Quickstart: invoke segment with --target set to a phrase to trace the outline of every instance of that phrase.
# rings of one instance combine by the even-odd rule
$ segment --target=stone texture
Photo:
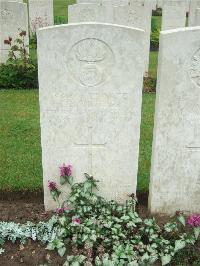
[[[50,26],[54,25],[53,5],[53,0],[29,0],[29,19],[30,29],[31,33],[35,33],[38,28]]]
[[[167,0],[169,1],[164,1],[163,5],[162,18],[162,30],[167,30],[174,29],[187,26],[186,25],[186,18],[187,6],[185,1],[175,0]]]
[[[68,23],[85,22],[104,22],[105,16],[103,16],[102,7],[100,4],[95,4],[86,3],[82,4],[78,4],[70,5],[68,7]]]
[[[23,3],[23,0],[0,0],[0,2],[14,2]]]
[[[28,33],[28,17],[27,4],[20,3],[16,2],[0,2],[0,54],[0,62],[3,63],[8,59],[9,46],[4,44],[4,40],[9,38],[7,37],[11,36],[14,41],[18,35],[20,31],[21,30],[25,30],[27,33],[25,40],[27,46],[29,42]]]
[[[160,40],[160,47],[156,101],[156,107],[154,128],[153,151],[152,155],[151,174],[150,189],[149,206],[152,213],[165,213],[172,214],[178,210],[196,213],[200,212],[200,120],[200,27],[188,28],[162,32]]]
[[[47,186],[47,180],[53,180],[59,182],[59,175],[58,168],[63,162],[72,164],[74,168],[74,174],[76,181],[82,181],[84,172],[91,174],[100,181],[100,194],[108,199],[123,201],[127,200],[127,195],[136,192],[138,162],[140,127],[143,75],[143,45],[144,31],[115,25],[90,23],[81,23],[47,28],[38,30],[38,52],[39,76],[41,134],[45,206],[47,210],[55,208],[55,203],[51,198]],[[68,188],[64,186],[64,192]]]
[[[195,21],[196,13],[196,9],[199,8],[200,8],[200,0],[192,0],[190,3],[190,9],[189,14],[188,25],[191,27],[196,25]]]
[[[195,26],[200,26],[200,8],[197,8],[196,11],[195,22]]]
[[[103,1],[101,0],[77,0],[76,2],[77,4],[82,3],[94,3],[92,4],[99,3],[99,4]]]
[[[145,68],[145,72],[148,72],[149,62],[150,40],[151,28],[151,24],[152,6],[150,2],[138,1],[133,0],[129,5],[121,5],[117,6],[113,5],[111,1],[107,1],[105,5],[104,1],[102,5],[96,4],[80,4],[72,5],[68,7],[68,23],[83,22],[99,22],[115,24],[128,26],[130,27],[139,28],[145,31],[144,52]]]
[[[128,9],[128,16],[126,15],[127,20],[127,24],[125,25],[132,27],[143,29],[145,32],[144,51],[145,68],[145,72],[148,72],[149,64],[150,41],[151,27],[152,7],[150,3],[150,2],[145,1],[147,2],[141,1],[143,2],[137,1],[135,1],[131,3],[129,8]]]

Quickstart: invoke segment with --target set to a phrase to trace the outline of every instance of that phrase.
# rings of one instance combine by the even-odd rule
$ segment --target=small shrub
[[[159,48],[159,41],[160,31],[158,30],[154,30],[156,31],[152,31],[151,34],[151,40],[150,47],[151,51],[157,51]]]
[[[54,24],[57,25],[62,24],[66,24],[67,22],[67,18],[66,18],[62,16],[55,16],[54,19]]]
[[[8,37],[8,39],[4,40],[4,43],[10,47],[7,63],[0,65],[0,88],[5,89],[10,88],[17,89],[38,88],[37,69],[37,63],[32,60],[29,55],[29,46],[25,44],[25,40],[26,32],[21,30],[18,37],[13,41],[11,37]]]

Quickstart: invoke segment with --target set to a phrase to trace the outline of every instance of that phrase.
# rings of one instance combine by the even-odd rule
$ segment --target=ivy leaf
[[[184,248],[186,244],[185,241],[181,240],[176,240],[175,243],[175,252],[179,250]]]
[[[60,184],[62,185],[66,183],[66,181],[65,177],[61,176],[60,177]]]
[[[63,257],[66,251],[66,248],[64,247],[62,247],[58,249],[58,252],[61,257]]]
[[[171,260],[171,256],[168,254],[165,255],[161,257],[162,266],[169,264]]]
[[[200,234],[200,227],[195,227],[194,229],[194,233],[196,240],[197,240]]]
[[[47,245],[46,249],[50,250],[54,250],[55,248],[55,246],[53,242],[51,242]]]
[[[179,215],[178,218],[177,218],[182,225],[185,226],[186,222],[185,224],[185,217],[183,215]]]

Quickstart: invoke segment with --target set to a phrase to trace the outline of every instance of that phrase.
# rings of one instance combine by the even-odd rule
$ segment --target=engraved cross
[[[88,158],[89,170],[89,174],[92,175],[93,173],[92,174],[93,168],[93,149],[97,149],[101,148],[99,149],[105,148],[106,143],[94,143],[93,140],[92,131],[92,127],[88,127],[88,139],[87,143],[75,143],[75,147],[78,148],[83,148],[88,150]]]

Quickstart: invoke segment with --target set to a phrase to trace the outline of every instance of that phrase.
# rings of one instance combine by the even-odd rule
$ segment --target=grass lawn
[[[42,188],[42,174],[41,157],[40,138],[39,117],[38,90],[22,91],[6,90],[8,91],[0,91],[0,131],[1,135],[0,142],[0,189],[17,190],[32,190]],[[140,154],[139,167],[139,172],[138,176],[139,182],[138,190],[147,190],[149,177],[152,135],[155,94],[143,94],[143,101],[142,120],[141,131]]]

